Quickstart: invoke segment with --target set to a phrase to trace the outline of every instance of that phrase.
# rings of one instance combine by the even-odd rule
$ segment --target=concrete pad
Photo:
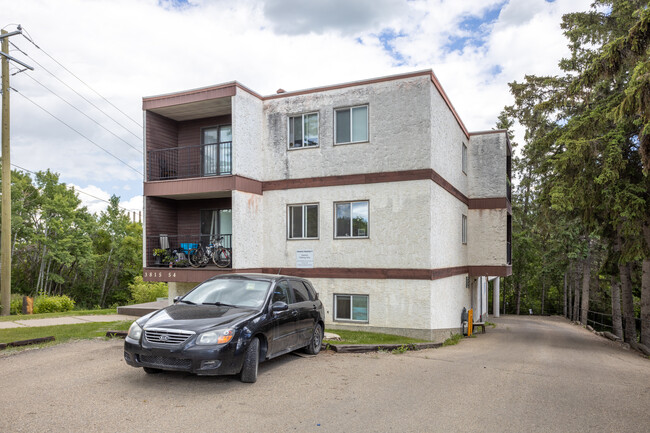
[[[68,316],[69,317],[47,318],[43,319],[21,320],[17,320],[13,322],[27,327],[38,327],[51,326],[73,324],[87,323],[89,321],[82,321],[74,317]]]
[[[15,328],[24,327],[24,326],[14,322],[0,322],[0,329],[6,329]]]
[[[134,316],[118,314],[112,314],[110,315],[95,315],[75,316],[71,316],[72,318],[87,322],[103,322],[126,321],[135,321],[139,316]]]

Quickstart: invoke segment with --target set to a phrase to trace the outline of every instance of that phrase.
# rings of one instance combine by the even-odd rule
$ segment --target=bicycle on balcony
[[[188,259],[191,266],[195,268],[204,267],[209,263],[212,262],[218,267],[222,268],[229,267],[232,262],[232,254],[230,249],[223,246],[222,242],[224,238],[223,235],[215,238],[211,238],[210,243],[206,246],[200,245],[196,248],[189,249]]]

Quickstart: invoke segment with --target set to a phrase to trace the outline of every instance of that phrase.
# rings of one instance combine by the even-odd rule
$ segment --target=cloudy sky
[[[512,101],[506,84],[527,74],[556,74],[558,57],[567,54],[566,43],[559,26],[563,13],[588,9],[591,0],[139,0],[3,0],[0,27],[12,32],[19,23],[33,43],[22,36],[12,36],[11,55],[35,67],[34,72],[19,72],[19,66],[12,66],[11,122],[12,164],[33,171],[50,169],[61,174],[63,181],[88,194],[79,195],[92,212],[103,209],[107,204],[90,196],[105,199],[116,193],[125,209],[139,210],[142,206],[142,97],[205,86],[236,80],[263,95],[274,93],[279,87],[288,91],[432,68],[470,132],[491,129],[501,109]]]

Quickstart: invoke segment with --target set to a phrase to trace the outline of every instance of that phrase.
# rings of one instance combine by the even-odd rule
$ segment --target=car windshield
[[[212,305],[220,305],[241,307],[260,308],[265,300],[271,282],[246,279],[216,279],[205,282],[183,297],[182,302],[188,303]]]

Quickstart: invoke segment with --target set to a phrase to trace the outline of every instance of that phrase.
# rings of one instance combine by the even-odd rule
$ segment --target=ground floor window
[[[288,239],[313,239],[318,238],[318,204],[307,204],[303,205],[288,205]]]
[[[368,315],[369,299],[368,295],[343,295],[336,294],[334,297],[334,320],[356,321],[363,322],[368,322]]]

